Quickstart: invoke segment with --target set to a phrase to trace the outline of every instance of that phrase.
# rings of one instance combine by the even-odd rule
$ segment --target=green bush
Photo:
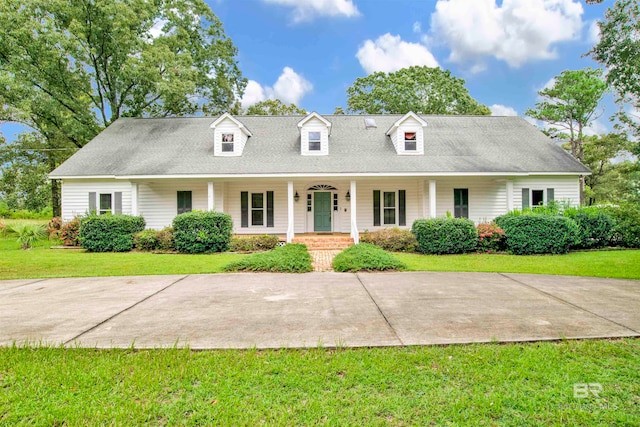
[[[337,255],[333,261],[333,269],[338,272],[375,271],[405,270],[407,267],[393,255],[386,252],[378,246],[368,243],[360,243],[344,250]]]
[[[417,251],[427,254],[454,254],[470,252],[476,249],[478,241],[478,237],[474,223],[466,218],[438,218],[434,219],[422,219],[414,221],[412,228],[412,232],[416,237],[418,244]]]
[[[224,267],[224,271],[250,271],[294,273],[302,273],[312,271],[311,258],[304,244],[288,244],[284,246],[277,247],[270,251],[266,252],[257,253],[230,264]]]
[[[538,254],[560,254],[567,253],[576,242],[577,226],[575,222],[569,218],[557,215],[523,215],[517,216],[506,215],[495,218],[496,224],[504,230],[506,238],[505,243],[506,249],[510,252],[517,255]]]
[[[139,232],[134,235],[134,245],[136,249],[143,251],[157,251],[168,252],[176,250],[173,243],[173,229],[170,227],[166,227],[161,230],[148,229]]]
[[[80,246],[79,232],[80,228],[80,217],[76,216],[70,221],[62,224],[58,237],[62,240],[64,246]]]
[[[175,247],[179,252],[188,253],[200,253],[221,252],[229,250],[233,225],[230,215],[222,213],[210,211],[205,212],[201,211],[193,211],[178,215],[173,219],[174,241]]]
[[[482,223],[477,225],[476,228],[478,236],[478,250],[484,252],[496,252],[504,250],[504,237],[505,239],[504,231],[493,222],[488,223]]]
[[[23,250],[30,249],[37,241],[46,238],[46,229],[43,225],[35,224],[30,224],[16,223],[18,224],[13,224],[7,227],[7,231],[9,235],[17,236],[17,241],[20,243]]]
[[[640,248],[640,206],[632,204],[626,204],[616,207],[608,207],[604,208],[605,212],[609,214],[615,220],[615,224],[611,241],[612,245],[622,246],[632,248]]]
[[[418,244],[414,234],[409,230],[402,229],[395,227],[372,232],[366,231],[360,236],[360,243],[369,243],[379,247],[387,251],[400,252],[415,252]]]
[[[572,219],[576,222],[578,229],[575,247],[584,249],[601,248],[609,245],[613,235],[615,224],[613,217],[600,208],[594,207],[570,208],[564,211],[564,216]]]
[[[266,235],[246,236],[235,236],[231,238],[230,249],[233,252],[251,252],[271,250],[277,246],[279,242],[278,236],[264,234]]]
[[[133,235],[138,232],[143,230],[145,226],[145,222],[143,218],[139,216],[121,215],[88,215],[80,219],[80,227],[79,236],[82,247],[92,252],[122,252],[131,250],[134,245]]]

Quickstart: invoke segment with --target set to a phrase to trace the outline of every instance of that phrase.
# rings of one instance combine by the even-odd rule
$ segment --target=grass
[[[89,253],[82,250],[64,249],[50,249],[49,241],[38,241],[31,250],[21,250],[20,245],[15,238],[0,239],[0,280],[7,279],[97,276],[153,275],[168,274],[200,274],[221,272],[224,265],[241,259],[247,255],[225,253],[219,254],[193,255],[169,254],[155,254],[144,252],[106,253]]]
[[[288,244],[284,246],[277,247],[267,252],[253,254],[230,264],[225,267],[225,271],[275,272],[292,273],[300,273],[309,272],[313,270],[310,256],[305,245],[301,244]]]
[[[640,250],[612,250],[610,251],[596,251],[574,252],[563,255],[533,255],[529,256],[517,255],[495,254],[436,255],[427,255],[396,253],[397,258],[406,264],[409,270],[418,271],[498,272],[523,273],[598,277],[629,279],[640,279]]]
[[[514,344],[328,350],[324,349],[249,351],[226,350],[193,352],[187,349],[147,350],[116,350],[37,348],[0,348],[0,425],[301,425],[463,425],[467,426],[640,425],[640,339]],[[601,384],[600,396],[574,397],[574,384]]]
[[[340,272],[375,271],[383,271],[402,270],[406,269],[406,265],[400,261],[393,255],[385,251],[379,247],[369,243],[362,243],[350,247],[339,253],[333,260],[333,267],[335,271]]]

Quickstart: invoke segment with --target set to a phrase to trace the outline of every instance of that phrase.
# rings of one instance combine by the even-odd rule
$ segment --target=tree
[[[345,113],[345,112],[342,106],[336,106],[334,111],[333,114],[336,115],[344,115]]]
[[[24,124],[40,134],[52,150],[82,147],[102,129],[121,116],[178,116],[201,112],[215,114],[227,110],[237,110],[246,82],[241,76],[235,57],[236,49],[231,40],[226,37],[221,23],[203,0],[79,0],[71,2],[64,0],[4,0],[0,5],[0,26],[3,30],[0,48],[0,119]],[[60,158],[45,159],[50,168],[55,168]],[[54,209],[57,185],[52,185]]]
[[[266,99],[268,100],[261,101],[247,108],[245,114],[250,115],[305,115],[307,114],[306,110],[299,108],[294,103],[286,104],[278,99]]]
[[[479,103],[471,97],[464,86],[465,80],[452,76],[449,71],[423,66],[414,66],[389,73],[378,72],[359,78],[347,90],[347,105],[348,111],[362,114],[404,114],[410,111],[421,114],[451,114],[490,115],[489,108]]]
[[[636,197],[640,173],[640,169],[637,163],[630,161],[632,144],[624,135],[612,133],[607,135],[597,136],[585,136],[584,141],[584,162],[593,173],[585,178],[585,197],[587,204],[591,205],[596,203],[613,202],[632,199]]]
[[[616,101],[620,108],[617,116],[636,136],[640,136],[640,118],[636,115],[640,108],[640,5],[637,0],[617,0],[612,7],[605,12],[605,20],[598,23],[600,29],[601,37],[598,43],[589,53],[592,58],[606,67],[606,81],[613,89],[616,95]],[[630,105],[636,113],[631,113],[624,108]]]
[[[607,89],[607,85],[602,79],[602,71],[598,69],[586,69],[582,70],[566,70],[556,77],[553,86],[539,91],[542,101],[535,104],[535,108],[526,110],[525,115],[546,122],[553,127],[550,129],[552,137],[555,132],[559,132],[568,139],[571,153],[580,161],[584,161],[584,150],[583,145],[584,131],[597,117],[599,104]],[[581,179],[581,203],[584,204],[584,179]]]

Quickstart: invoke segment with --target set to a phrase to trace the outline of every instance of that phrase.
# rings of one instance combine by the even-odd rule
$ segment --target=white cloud
[[[506,106],[499,104],[494,104],[489,107],[493,116],[517,116],[518,114],[516,110],[514,108]]]
[[[583,7],[578,1],[570,0],[504,0],[500,6],[496,4],[496,0],[438,0],[435,11],[431,16],[431,30],[433,37],[445,43],[451,50],[449,60],[458,63],[469,63],[476,66],[483,63],[485,57],[492,56],[507,63],[512,67],[518,67],[529,61],[551,59],[556,57],[557,53],[554,47],[556,43],[578,39],[581,35]]]
[[[438,62],[428,49],[423,44],[402,41],[401,36],[394,36],[388,33],[379,37],[375,42],[367,39],[357,52],[356,56],[364,70],[369,74],[376,71],[391,72],[414,65],[418,66],[439,67]]]
[[[594,45],[599,43],[600,41],[601,35],[599,25],[598,26],[598,21],[594,20],[595,21],[592,21],[588,28],[587,42],[590,44]]]
[[[584,134],[587,135],[591,136],[596,135],[603,135],[609,133],[610,131],[607,125],[596,119],[587,127],[583,129]]]
[[[352,0],[263,0],[264,2],[291,7],[293,8],[292,17],[294,23],[314,20],[315,17],[324,16],[335,17],[333,16],[355,17],[361,15]]]
[[[313,90],[313,85],[301,75],[297,73],[290,67],[284,67],[283,71],[273,86],[274,87],[264,86],[254,80],[249,80],[241,101],[242,108],[246,108],[256,103],[264,100],[277,98],[286,103],[291,103],[298,104],[302,98]]]
[[[418,34],[422,32],[421,24],[419,21],[415,21],[412,28],[413,30],[413,32]]]

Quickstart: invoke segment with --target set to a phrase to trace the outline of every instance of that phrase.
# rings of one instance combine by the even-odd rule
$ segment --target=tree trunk
[[[585,204],[585,177],[581,175],[579,181],[579,190],[580,206],[584,206]]]
[[[61,216],[61,206],[60,199],[59,184],[58,180],[53,179],[51,182],[52,210],[53,208],[53,217],[57,217]]]

